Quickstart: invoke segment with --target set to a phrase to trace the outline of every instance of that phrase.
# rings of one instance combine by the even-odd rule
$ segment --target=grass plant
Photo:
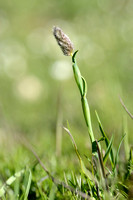
[[[76,55],[78,51],[72,52],[74,51],[72,42],[63,32],[60,28],[54,26],[54,35],[57,41],[63,52],[67,56],[72,56],[72,61],[73,65],[72,65],[74,77],[79,90],[80,91],[82,107],[84,118],[87,126],[90,139],[92,146],[92,153],[96,153],[94,158],[93,155],[91,159],[95,159],[95,162],[92,160],[91,165],[92,170],[91,172],[87,170],[83,162],[73,137],[68,129],[64,128],[69,134],[75,149],[75,151],[80,162],[82,172],[86,177],[88,181],[88,192],[84,190],[85,194],[87,192],[92,198],[99,199],[110,199],[114,198],[121,199],[123,194],[123,198],[129,198],[129,192],[128,188],[125,184],[125,181],[129,181],[124,179],[125,175],[119,171],[119,154],[122,143],[124,139],[125,135],[121,139],[115,154],[114,155],[113,139],[113,135],[110,140],[105,133],[99,117],[96,111],[96,115],[98,120],[99,127],[102,135],[102,139],[94,139],[97,137],[93,132],[91,118],[90,110],[86,95],[87,95],[87,85],[86,81],[82,76],[77,64],[76,59]],[[106,147],[104,156],[100,143],[104,140]],[[129,161],[125,161],[125,163],[132,163],[133,161],[131,157],[132,153],[132,149],[130,149],[129,156]],[[130,166],[129,168],[125,168],[126,173],[129,173],[130,168],[130,177],[132,173],[132,167]],[[124,107],[129,114],[125,106]],[[100,166],[100,171],[99,169]]]
[[[83,156],[81,155],[69,126],[67,127],[63,127],[65,131],[69,136],[74,148],[76,157],[75,160],[78,160],[80,164],[80,169],[77,170],[76,166],[74,167],[74,171],[69,170],[68,163],[68,159],[65,164],[67,172],[63,171],[65,175],[61,176],[61,165],[57,165],[55,160],[50,162],[51,166],[54,162],[56,174],[52,172],[48,159],[45,160],[45,165],[42,160],[44,158],[38,155],[28,140],[21,136],[17,141],[22,144],[21,150],[22,152],[26,149],[37,159],[29,167],[29,165],[17,172],[12,173],[5,181],[1,183],[0,192],[0,197],[2,200],[7,199],[45,199],[55,200],[53,199],[65,200],[69,199],[76,200],[87,199],[92,200],[97,199],[95,200],[133,199],[133,147],[129,145],[127,132],[124,132],[121,136],[118,147],[115,147],[113,142],[116,137],[114,134],[110,139],[102,124],[98,113],[96,112],[97,123],[101,134],[101,138],[98,138],[97,134],[93,132],[90,108],[87,98],[87,84],[85,79],[82,75],[76,61],[77,51],[74,52],[74,47],[68,36],[58,27],[54,27],[53,32],[57,42],[66,56],[71,56],[72,60],[72,67],[75,80],[80,93],[81,105],[91,144],[91,157],[86,156],[87,162],[84,162]],[[63,159],[60,154],[60,146],[58,150],[58,142],[57,147],[58,161]],[[126,142],[124,145],[125,153],[122,147],[123,141],[126,136]],[[126,110],[125,106],[122,101],[123,106]],[[87,155],[88,151],[83,153]],[[62,116],[58,123],[62,120]],[[123,129],[127,131],[127,128]]]

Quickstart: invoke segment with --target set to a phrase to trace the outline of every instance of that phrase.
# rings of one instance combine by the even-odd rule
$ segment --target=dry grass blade
[[[97,151],[100,164],[103,176],[105,180],[106,191],[107,190],[108,192],[108,187],[106,177],[105,171],[103,163],[103,160],[100,150],[97,140],[96,141],[97,147]]]
[[[103,177],[106,178],[106,176],[104,168],[102,156],[100,151],[99,146],[97,140],[96,141],[97,147],[97,151],[99,159],[100,164],[102,171]]]
[[[128,114],[131,118],[132,120],[133,118],[133,116],[129,111],[122,100],[120,96],[119,98],[121,103],[123,107]]]
[[[91,186],[91,180],[95,181],[95,179],[91,172],[86,168],[84,163],[81,157],[76,144],[72,135],[68,129],[64,127],[63,126],[64,129],[69,135],[71,139],[75,149],[76,154],[79,160],[82,172],[87,176],[90,184]]]
[[[69,130],[65,127],[62,128],[68,133],[71,138],[71,139],[76,151],[78,151],[78,149],[73,137]]]

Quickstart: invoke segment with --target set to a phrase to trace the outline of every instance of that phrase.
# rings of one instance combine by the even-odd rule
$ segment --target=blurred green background
[[[63,55],[56,42],[52,34],[52,27],[55,25],[61,27],[74,43],[75,50],[79,49],[77,60],[80,69],[88,84],[88,92],[87,96],[91,111],[94,131],[96,138],[100,137],[97,120],[96,121],[95,110],[98,112],[105,129],[108,135],[114,133],[115,137],[119,139],[114,142],[119,143],[120,138],[123,133],[123,116],[127,115],[128,128],[130,143],[133,143],[133,125],[131,120],[125,112],[122,107],[119,100],[119,94],[128,108],[133,114],[133,1],[129,0],[69,0],[51,0],[47,1],[43,0],[25,0],[21,1],[15,0],[1,0],[0,3],[0,124],[1,144],[9,138],[9,132],[19,132],[23,133],[30,138],[31,142],[37,145],[41,144],[48,149],[55,148],[55,136],[59,111],[61,109],[63,120],[62,124],[66,126],[67,119],[79,144],[86,141],[90,143],[82,113],[79,91],[78,90],[73,77],[71,65],[71,58]],[[59,106],[58,99],[60,99],[61,103]],[[36,140],[32,141],[33,137]]]

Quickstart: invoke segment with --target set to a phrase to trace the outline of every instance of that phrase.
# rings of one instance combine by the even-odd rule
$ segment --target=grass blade
[[[133,118],[133,116],[129,111],[122,100],[120,96],[119,99],[120,97],[120,101],[123,107],[128,114],[131,118],[132,120]]]
[[[65,127],[63,127],[66,132],[67,132],[71,139],[74,146],[75,151],[79,160],[82,172],[87,176],[91,183],[91,180],[94,180],[94,178],[89,170],[87,170],[82,159],[80,155],[76,144],[72,135],[69,130]]]
[[[130,149],[128,162],[126,167],[125,180],[128,179],[128,178],[131,174],[133,170],[133,147],[130,148]]]
[[[57,190],[57,186],[54,184],[53,183],[49,196],[49,200],[54,200],[55,198],[55,194]]]
[[[100,150],[99,145],[96,139],[97,149],[97,150],[99,161],[101,168],[102,174],[105,181],[105,186],[107,191],[108,189],[108,187],[106,179],[105,169],[104,168],[102,156]]]
[[[95,111],[98,122],[99,126],[101,132],[103,137],[105,137],[105,143],[108,149],[109,144],[109,140],[105,132],[104,131],[104,130],[99,117],[97,111]],[[111,147],[110,153],[111,163],[112,167],[114,164],[114,157],[113,152]]]
[[[83,95],[84,97],[87,93],[87,84],[85,79],[83,78],[85,77],[81,77],[83,82]]]
[[[123,119],[123,134],[126,134],[124,141],[124,148],[125,152],[126,160],[128,160],[130,148],[129,149],[128,135],[128,129],[127,120],[127,116],[124,116]]]
[[[24,196],[24,200],[27,200],[28,199],[28,195],[29,193],[31,184],[32,176],[31,170],[29,169],[25,176],[25,188],[26,188]]]
[[[122,183],[119,182],[117,185],[118,188],[121,194],[127,199],[128,199],[128,195],[129,191],[127,186]]]
[[[121,145],[124,139],[125,135],[124,135],[121,140],[118,147],[116,154],[114,166],[113,170],[115,173],[117,162],[118,164],[118,157]]]
[[[108,146],[104,157],[103,156],[103,161],[104,165],[105,165],[110,153],[112,147],[113,137],[112,135],[110,142]]]

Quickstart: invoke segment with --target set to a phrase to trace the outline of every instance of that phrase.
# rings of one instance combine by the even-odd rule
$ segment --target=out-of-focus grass
[[[105,123],[105,127],[111,132],[116,131],[118,133],[121,129],[121,123],[123,112],[119,100],[118,95],[122,96],[127,106],[132,110],[132,102],[133,96],[132,91],[133,87],[132,80],[132,74],[133,70],[132,65],[133,58],[132,53],[132,14],[131,10],[132,6],[132,1],[112,2],[98,1],[89,2],[72,1],[71,3],[54,1],[45,2],[39,1],[30,2],[25,1],[21,2],[15,1],[12,4],[7,1],[1,1],[0,22],[1,22],[0,41],[0,89],[1,93],[0,97],[1,105],[8,120],[15,125],[27,132],[32,132],[36,129],[45,130],[46,126],[51,127],[54,125],[56,114],[56,101],[60,83],[62,83],[63,97],[63,108],[64,120],[68,119],[72,124],[77,123],[84,127],[80,116],[82,111],[78,109],[80,104],[79,100],[75,102],[75,98],[78,94],[73,80],[70,75],[71,74],[71,66],[69,58],[65,57],[63,58],[52,36],[51,31],[53,25],[59,25],[68,32],[74,42],[75,48],[80,50],[79,61],[79,65],[86,77],[89,91],[88,98],[91,105],[92,116],[96,108],[100,113]],[[58,64],[63,65],[62,60],[68,64],[65,67],[70,69],[64,72],[69,75],[63,78],[66,80],[55,80],[60,79],[62,71]],[[131,123],[129,119],[129,126],[132,131]],[[94,115],[94,122],[96,120]]]

